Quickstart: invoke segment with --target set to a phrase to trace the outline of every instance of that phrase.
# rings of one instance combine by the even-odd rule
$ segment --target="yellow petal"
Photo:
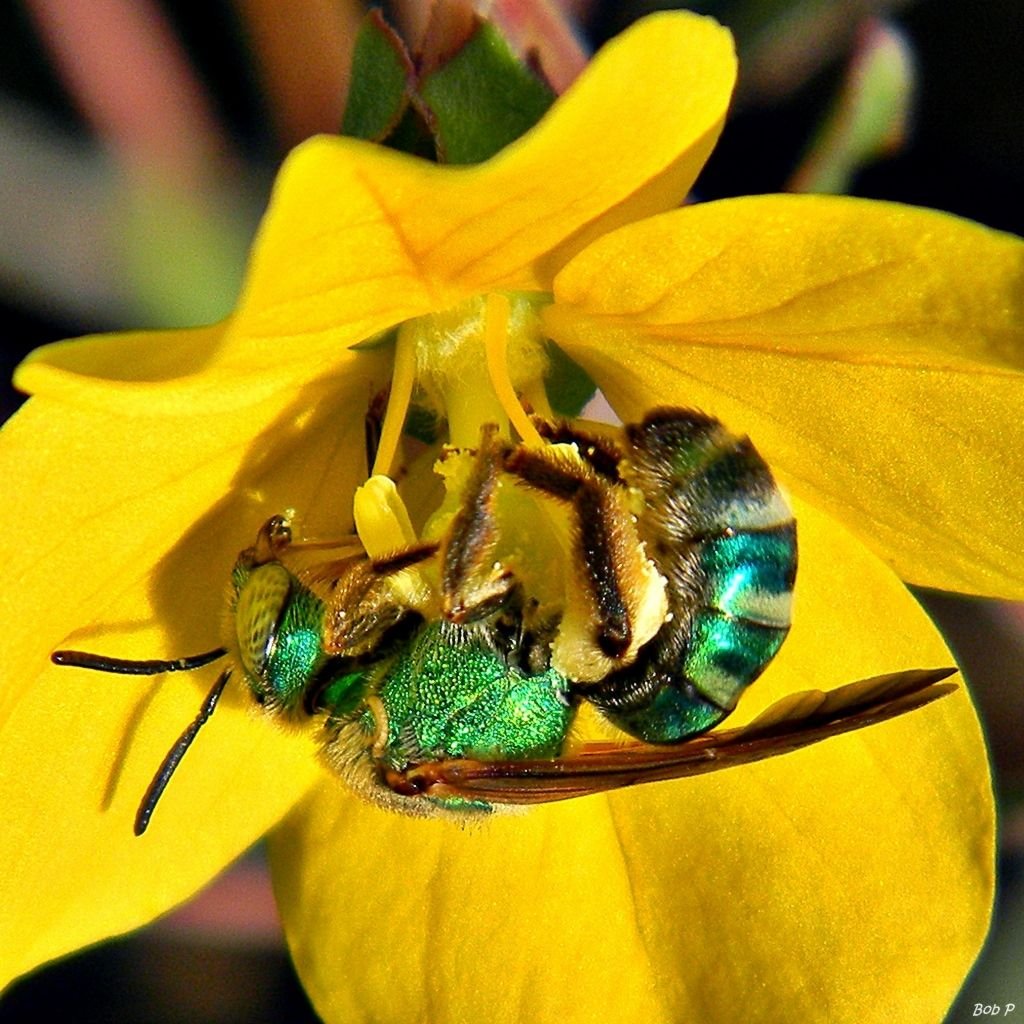
[[[219,414],[254,405],[287,391],[295,392],[310,381],[328,382],[363,376],[363,365],[382,359],[382,355],[339,351],[330,362],[300,357],[242,364],[232,357],[233,320],[199,328],[102,334],[54,343],[33,351],[20,365],[15,374],[15,386],[27,393],[131,416],[146,417]]]
[[[301,382],[346,374],[345,349],[413,317],[453,306],[472,294],[497,288],[549,289],[554,271],[592,238],[632,219],[674,206],[684,197],[719,134],[736,75],[731,35],[711,20],[684,12],[646,18],[607,46],[535,129],[487,164],[468,168],[441,167],[352,139],[325,136],[302,144],[284,164],[257,241],[238,312],[224,324],[188,331],[142,332],[63,343],[36,351],[18,372],[17,385],[32,393],[48,393],[132,412],[151,409],[209,411],[252,403]],[[98,390],[82,388],[75,375],[101,378]]]
[[[222,644],[227,583],[234,559],[269,514],[295,507],[298,533],[323,539],[350,531],[352,490],[365,473],[362,407],[379,382],[362,372],[347,380],[345,389],[314,388],[227,414],[131,417],[46,399],[32,399],[0,433],[0,468],[8,526],[0,542],[5,585],[0,592],[0,657],[5,685],[0,690],[0,863],[0,985],[48,958],[143,923],[190,895],[273,824],[321,772],[309,744],[256,714],[238,677],[173,778],[144,837],[132,836],[134,812],[165,754],[196,713],[218,669],[157,679],[133,679],[49,665],[54,648],[76,648],[124,658],[163,658],[194,654]]]
[[[395,816],[348,798],[340,782],[321,784],[270,838],[274,881],[293,955],[316,1008],[326,1022],[484,1021],[637,1022],[822,1020],[861,1023],[940,1019],[982,943],[992,896],[993,815],[984,748],[971,704],[963,691],[915,714],[775,760],[718,774],[533,809],[464,826]],[[789,689],[832,685],[881,672],[952,663],[943,643],[899,581],[855,540],[826,517],[797,503],[803,558],[792,639],[740,707],[743,718]]]
[[[847,522],[907,580],[933,587],[1024,599],[1024,374],[1024,243],[947,215],[900,206],[841,198],[777,196],[732,200],[686,208],[625,228],[595,243],[560,273],[547,323],[552,336],[592,374],[623,419],[636,418],[653,405],[666,403],[703,408],[750,436],[791,487]]]
[[[534,130],[486,164],[465,168],[441,167],[351,139],[320,137],[300,146],[284,165],[256,247],[234,341],[247,363],[309,357],[331,358],[345,345],[412,316],[453,306],[471,294],[496,288],[548,289],[553,271],[592,236],[633,218],[676,205],[684,196],[718,135],[734,82],[735,63],[730,35],[711,20],[678,12],[645,19],[608,45]]]

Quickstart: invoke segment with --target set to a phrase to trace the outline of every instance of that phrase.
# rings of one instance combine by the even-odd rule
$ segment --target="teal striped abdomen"
[[[677,742],[712,727],[730,712],[741,695],[777,653],[789,629],[791,598],[797,562],[796,527],[787,505],[764,462],[748,440],[731,436],[717,420],[692,411],[669,409],[652,411],[643,423],[626,428],[630,446],[623,472],[646,500],[638,525],[649,555],[666,579],[670,619],[640,652],[635,663],[611,675],[586,694],[615,723],[637,738],[656,743]]]

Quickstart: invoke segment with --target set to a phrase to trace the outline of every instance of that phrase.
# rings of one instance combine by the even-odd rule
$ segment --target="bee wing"
[[[402,772],[386,771],[385,782],[401,794],[523,804],[555,801],[638,784],[703,774],[791,752],[837,735],[888,720],[925,705],[957,689],[956,684],[940,682],[957,670],[950,668],[909,671],[873,677],[827,691],[805,691],[778,701],[746,726],[705,734],[672,746],[590,744],[574,756],[547,760],[493,761],[454,759],[417,765]]]

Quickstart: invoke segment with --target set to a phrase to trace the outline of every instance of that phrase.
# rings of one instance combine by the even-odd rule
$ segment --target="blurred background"
[[[351,45],[366,6],[350,0],[2,0],[0,15],[0,418],[11,416],[22,399],[7,383],[19,358],[40,344],[91,332],[212,322],[232,309],[249,244],[280,160],[303,137],[340,128]],[[538,47],[542,65],[558,87],[573,77],[583,54],[651,10],[683,5],[716,16],[738,36],[741,83],[724,137],[696,188],[699,199],[784,190],[835,191],[935,207],[1024,234],[1024,4],[1019,0],[716,0],[686,5],[592,0],[494,0],[492,6],[521,47]],[[284,951],[262,855],[257,849],[190,904],[142,933],[75,956],[20,982],[0,1002],[0,1024],[56,1017],[74,1024],[121,1022],[144,1024],[315,1021]],[[1024,752],[1024,607],[919,593],[965,666],[989,736],[1001,817],[999,902],[990,943],[948,1021],[972,1018],[976,1002],[1024,1005]],[[421,33],[428,0],[384,3],[385,13],[413,41]]]

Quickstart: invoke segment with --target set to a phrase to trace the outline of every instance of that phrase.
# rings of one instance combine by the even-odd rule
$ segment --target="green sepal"
[[[342,134],[375,142],[385,141],[400,123],[408,108],[414,69],[404,45],[395,32],[384,20],[379,9],[372,9],[364,19],[355,43],[349,93],[341,130]]]
[[[483,21],[455,56],[420,82],[418,94],[431,112],[429,119],[441,163],[470,164],[485,161],[533,127],[555,100],[555,93],[517,58],[495,27]]]
[[[348,99],[341,134],[381,143],[393,149],[445,163],[468,164],[485,161],[535,125],[555,100],[554,90],[520,61],[492,23],[481,21],[454,55],[426,73],[415,64],[401,39],[374,8],[365,19],[356,41]]]
[[[414,96],[397,125],[384,141],[386,147],[433,162],[438,162],[437,144],[422,110],[422,101]]]
[[[585,371],[552,341],[548,340],[546,346],[548,365],[544,380],[545,392],[552,410],[558,415],[567,418],[576,418],[585,406],[594,396],[597,390],[595,383]]]

